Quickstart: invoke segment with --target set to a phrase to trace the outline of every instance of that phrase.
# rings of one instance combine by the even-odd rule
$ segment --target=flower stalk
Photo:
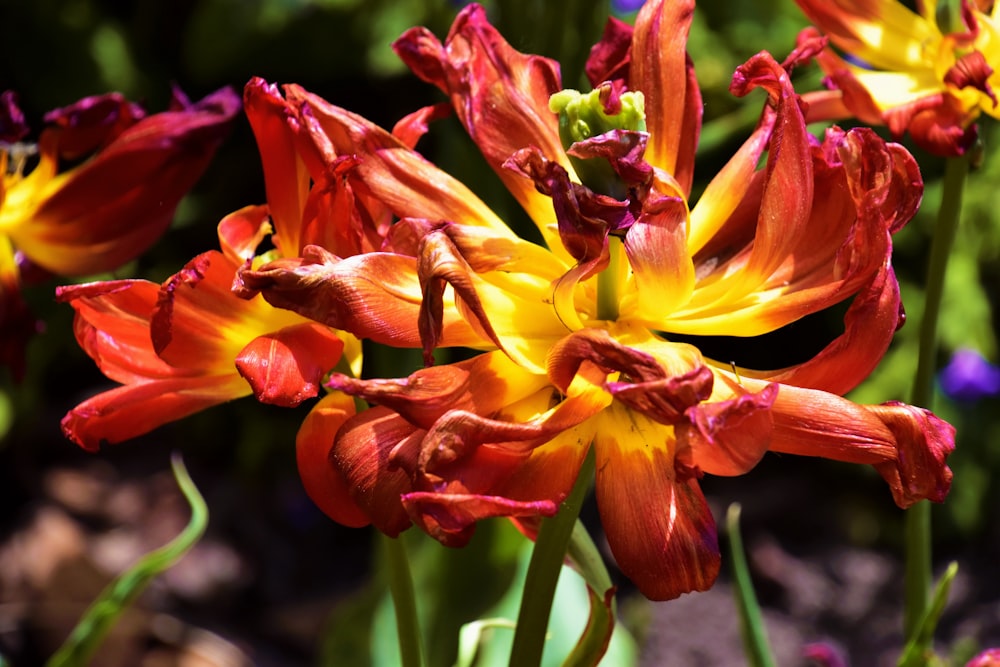
[[[932,237],[925,290],[925,301],[921,324],[917,365],[911,397],[912,404],[932,409],[935,363],[938,344],[938,323],[947,267],[959,222],[965,183],[969,168],[969,158],[964,156],[948,158],[945,163],[942,198]],[[906,602],[904,613],[904,631],[907,639],[913,639],[927,608],[929,592],[932,584],[930,504],[926,501],[921,501],[907,510],[905,518],[905,580]]]
[[[535,543],[525,582],[509,664],[513,667],[531,667],[540,665],[555,591],[559,576],[582,505],[583,500],[592,480],[595,467],[595,454],[592,446],[585,459],[573,488],[554,517],[542,520]]]
[[[406,548],[402,538],[391,538],[380,532],[385,549],[389,587],[394,606],[402,667],[422,667],[426,664],[421,637],[413,583]]]

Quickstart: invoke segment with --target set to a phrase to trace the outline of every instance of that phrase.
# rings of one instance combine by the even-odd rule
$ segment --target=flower
[[[4,93],[0,102],[0,320],[4,334],[0,343],[0,362],[11,367],[18,378],[24,374],[24,345],[37,328],[19,292],[24,280],[37,280],[51,275],[82,276],[114,269],[145,251],[167,228],[178,203],[204,171],[239,109],[239,98],[226,87],[193,104],[179,91],[175,91],[171,110],[147,116],[141,108],[115,93],[85,98],[68,107],[46,114],[48,126],[41,134],[37,145],[21,143],[28,131],[12,93]],[[35,168],[26,170],[36,154]]]
[[[966,667],[995,667],[1000,665],[1000,649],[996,648],[992,648],[981,652],[975,656],[968,662],[966,663]]]
[[[968,349],[960,349],[954,353],[949,363],[941,372],[939,378],[944,393],[955,400],[968,402],[975,401],[981,398],[1000,394],[1000,368],[990,363],[974,350]]]
[[[294,123],[289,123],[282,100],[273,89],[254,79],[246,88],[245,108],[261,152],[269,205],[248,206],[227,216],[218,226],[221,250],[202,253],[160,286],[143,280],[120,280],[59,287],[56,297],[76,309],[75,332],[79,343],[108,377],[124,385],[95,396],[70,411],[62,421],[65,434],[86,449],[97,449],[101,442],[118,443],[209,406],[253,393],[262,402],[291,407],[318,394],[322,376],[340,362],[343,351],[353,369],[360,364],[360,345],[351,335],[342,335],[290,311],[275,309],[260,298],[241,299],[232,289],[238,268],[263,259],[254,257],[257,248],[272,231],[275,248],[267,257],[300,252],[300,243],[330,240],[332,225],[325,224],[338,210],[326,191],[310,198],[309,174],[294,146]]]
[[[836,93],[806,96],[815,107],[810,116],[822,117],[853,116],[869,124],[886,124],[896,138],[909,131],[917,145],[940,156],[962,155],[978,136],[974,122],[982,112],[1000,118],[995,89],[1000,79],[994,70],[1000,62],[1000,38],[996,23],[999,4],[962,0],[959,15],[948,21],[942,3],[917,2],[918,14],[897,0],[833,0],[796,0],[806,16],[848,57],[842,58],[831,49],[824,49],[817,58]],[[816,38],[816,30],[807,27],[799,41]]]
[[[565,497],[591,444],[596,449],[596,499],[612,552],[621,568],[650,599],[667,599],[712,586],[720,564],[714,521],[697,481],[703,474],[734,475],[748,472],[768,450],[876,465],[900,506],[944,497],[951,482],[944,459],[953,448],[953,429],[930,412],[897,403],[861,407],[839,396],[859,383],[880,360],[900,322],[899,290],[890,264],[890,236],[914,215],[922,190],[914,159],[868,130],[829,130],[821,143],[811,138],[786,70],[764,52],[737,70],[732,91],[743,96],[755,87],[767,91],[768,102],[753,134],[691,207],[694,157],[701,122],[701,96],[684,48],[694,3],[648,2],[637,18],[634,34],[616,23],[587,67],[597,91],[561,117],[550,110],[550,98],[560,90],[558,66],[545,58],[516,53],[472,4],[457,19],[444,43],[422,28],[406,32],[394,45],[415,74],[441,88],[489,163],[532,218],[546,245],[519,238],[463,186],[384,130],[297,87],[286,87],[287,98],[315,121],[313,141],[357,160],[355,189],[363,188],[400,218],[387,232],[382,251],[341,259],[307,247],[302,257],[241,270],[240,280],[247,291],[327,325],[398,346],[423,345],[428,367],[400,379],[360,379],[333,373],[328,386],[377,404],[342,423],[334,439],[317,431],[310,444],[333,463],[339,483],[327,490],[332,518],[353,524],[369,522],[392,536],[415,523],[444,543],[457,546],[468,540],[477,519],[508,515],[532,535],[539,516],[552,515]],[[707,358],[694,345],[671,340],[671,334],[760,336],[853,296],[843,333],[809,361],[779,370],[750,370]],[[438,347],[469,346],[484,352],[467,360],[434,367],[432,353]],[[567,152],[559,133],[576,137]],[[566,113],[563,96],[551,100]]]

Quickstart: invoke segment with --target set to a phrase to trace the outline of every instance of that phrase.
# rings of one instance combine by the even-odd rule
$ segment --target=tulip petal
[[[369,524],[370,520],[363,510],[357,506],[351,496],[348,482],[331,461],[330,457],[335,435],[342,424],[356,413],[353,399],[341,393],[333,393],[325,396],[311,410],[301,425],[296,437],[296,457],[299,474],[305,489],[311,500],[329,517],[340,524],[351,527],[361,527]]]
[[[295,126],[294,111],[282,97],[274,85],[269,85],[262,79],[254,77],[245,86],[243,98],[245,112],[255,137],[264,172],[265,190],[270,214],[275,230],[274,244],[284,256],[296,256],[300,248],[304,209],[309,190],[310,175],[295,145]]]
[[[645,4],[637,17],[631,53],[630,88],[641,91],[645,97],[646,123],[650,136],[646,157],[649,163],[671,175],[680,185],[685,196],[690,194],[693,177],[694,157],[701,126],[702,106],[700,90],[695,79],[693,65],[686,53],[686,44],[694,10],[694,2],[689,0],[651,0]]]
[[[559,137],[557,116],[549,108],[549,98],[562,88],[558,64],[546,58],[523,54],[513,49],[488,22],[483,7],[473,4],[466,7],[455,20],[444,44],[423,27],[409,30],[394,43],[394,50],[416,75],[441,89],[451,100],[459,119],[488,162],[535,222],[550,248],[557,248],[550,226],[554,221],[551,203],[526,180],[504,168],[504,163],[516,150],[535,145],[548,159],[558,162],[572,174],[572,170]]]
[[[237,292],[245,298],[260,293],[272,306],[289,310],[333,328],[349,332],[360,338],[395,346],[419,348],[422,344],[417,326],[422,299],[415,258],[395,254],[372,252],[341,259],[316,246],[306,246],[302,258],[278,260],[254,270],[240,269],[237,279]],[[482,346],[484,339],[467,324],[450,304],[444,311],[440,345]]]
[[[169,223],[178,203],[205,169],[239,108],[239,101],[230,89],[223,89],[188,109],[165,112],[149,116],[128,127],[89,161],[48,181],[35,192],[30,203],[22,203],[14,209],[9,195],[2,215],[30,220],[30,224],[2,222],[17,247],[39,265],[59,275],[85,275],[113,269],[141,253],[159,237]],[[18,185],[26,189],[34,173]]]
[[[673,312],[680,305],[688,302],[695,285],[695,270],[687,245],[687,207],[684,201],[676,197],[650,195],[644,204],[642,214],[626,232],[624,246],[632,272],[620,306],[622,314],[650,323],[652,328],[659,328],[665,313]]]
[[[250,385],[256,398],[261,402],[286,407],[294,407],[304,400],[317,396],[322,377],[334,367],[340,359],[344,344],[333,331],[316,323],[304,322],[255,338],[242,349],[234,360],[239,373]]]
[[[330,145],[336,155],[326,157],[331,162],[338,156],[352,155],[359,159],[354,174],[368,191],[399,217],[411,217],[458,222],[462,224],[486,226],[501,234],[514,236],[505,223],[463,184],[435,166],[388,132],[359,116],[337,107],[298,87],[290,85],[286,89],[286,97],[298,106],[306,137],[313,137],[319,147]]]
[[[695,479],[678,473],[670,453],[674,446],[672,429],[649,420],[615,404],[602,414],[603,425],[597,431],[596,491],[601,520],[617,564],[647,598],[654,600],[669,600],[687,592],[707,590],[715,582],[721,563],[714,520]]]
[[[391,452],[409,441],[418,440],[422,432],[386,407],[374,406],[347,420],[339,429],[330,452],[330,459],[345,481],[354,504],[364,513],[374,526],[387,535],[395,537],[409,526],[411,522],[401,503],[401,496],[412,491],[412,485],[406,473],[397,467],[388,465]],[[352,507],[346,511],[351,518],[359,519]]]
[[[64,416],[61,423],[64,435],[88,451],[97,451],[103,443],[115,444],[145,434],[162,425],[250,393],[246,383],[237,375],[209,375],[189,377],[179,372],[179,377],[156,379],[121,386],[101,393],[79,404]]]

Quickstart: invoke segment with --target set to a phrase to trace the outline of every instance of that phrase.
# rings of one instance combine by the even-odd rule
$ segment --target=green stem
[[[540,665],[555,591],[561,569],[567,553],[567,549],[587,490],[594,473],[595,455],[592,447],[586,457],[573,488],[554,517],[542,520],[535,542],[525,582],[509,664],[513,667],[533,667]]]
[[[380,533],[385,549],[390,591],[393,599],[401,658],[402,667],[421,667],[425,664],[412,578],[405,546],[401,538],[391,538]]]
[[[619,313],[619,293],[621,262],[621,255],[623,251],[623,244],[616,236],[609,236],[608,240],[609,262],[608,266],[598,274],[597,315],[600,320],[612,321],[617,320]]]
[[[932,404],[937,351],[937,329],[943,293],[946,270],[960,217],[964,187],[969,168],[969,160],[963,157],[946,159],[941,201],[931,243],[925,294],[925,303],[921,322],[918,361],[911,398],[912,404],[931,409]],[[905,576],[906,603],[904,613],[904,631],[907,639],[914,639],[928,605],[928,596],[932,585],[930,505],[928,501],[920,501],[905,513]]]

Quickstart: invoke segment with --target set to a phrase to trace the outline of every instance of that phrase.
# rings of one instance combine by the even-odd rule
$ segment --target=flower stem
[[[946,159],[941,201],[931,243],[925,291],[925,301],[920,330],[918,361],[911,398],[912,404],[931,409],[932,403],[937,351],[937,334],[946,270],[959,223],[964,187],[969,169],[969,160],[963,156]],[[918,631],[928,605],[928,596],[932,584],[931,563],[931,522],[929,501],[924,500],[907,510],[905,520],[905,580],[906,602],[904,612],[904,631],[907,639],[912,639]]]
[[[619,294],[621,263],[621,254],[623,250],[622,242],[614,236],[609,236],[608,240],[609,262],[608,266],[598,274],[597,315],[599,320],[616,321],[619,314]]]
[[[534,667],[540,665],[555,591],[559,576],[583,500],[593,475],[595,464],[595,455],[592,446],[581,468],[573,488],[554,517],[542,520],[536,539],[525,582],[509,664],[513,667]]]
[[[380,533],[385,548],[389,585],[394,605],[402,667],[421,667],[425,664],[412,578],[405,546],[401,538],[391,538]]]

